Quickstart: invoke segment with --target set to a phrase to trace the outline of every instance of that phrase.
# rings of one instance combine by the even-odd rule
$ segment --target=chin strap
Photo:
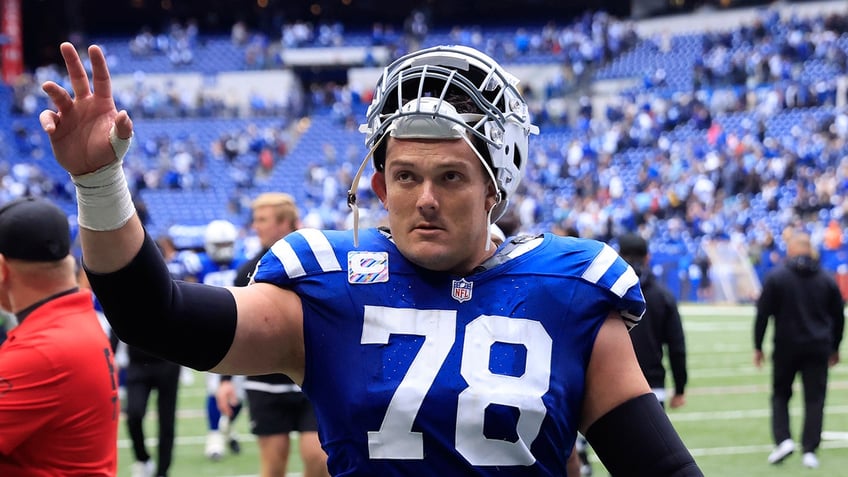
[[[493,242],[492,239],[492,213],[495,207],[500,201],[498,198],[498,201],[491,207],[487,213],[487,235],[486,242],[485,251],[489,251]]]
[[[347,194],[347,204],[349,208],[351,208],[353,215],[353,227],[354,247],[358,247],[359,212],[356,194],[361,177],[369,160],[373,157],[373,155],[385,138],[385,134],[371,147],[369,151],[363,159],[354,177],[350,188]]]
[[[487,162],[482,156],[465,133],[464,134],[460,137],[467,143],[483,165],[491,181],[495,188],[495,204],[487,211],[487,234],[485,250],[487,252],[491,249],[492,241],[491,229],[492,221],[492,214],[497,205],[503,200],[501,189],[499,187],[493,171]]]

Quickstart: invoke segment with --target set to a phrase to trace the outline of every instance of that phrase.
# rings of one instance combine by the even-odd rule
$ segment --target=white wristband
[[[78,222],[81,227],[91,230],[100,231],[106,231],[117,230],[127,223],[134,214],[135,209],[122,167],[123,157],[129,146],[131,138],[123,139],[118,138],[114,126],[110,132],[110,142],[116,154],[115,161],[93,172],[77,176],[71,175],[72,182],[76,185],[78,209]]]
[[[107,231],[119,229],[128,222],[135,212],[135,210],[122,166],[123,161],[115,161],[91,173],[78,176],[71,176],[76,187],[78,208],[78,222],[80,226],[90,230],[101,231]]]

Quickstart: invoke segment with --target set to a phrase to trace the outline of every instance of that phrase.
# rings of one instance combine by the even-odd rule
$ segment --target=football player
[[[202,266],[197,279],[204,284],[221,287],[233,286],[239,266],[245,261],[245,257],[237,252],[238,229],[230,221],[218,219],[210,222],[204,232],[204,250],[197,255]],[[237,376],[231,379],[238,398],[236,403],[230,403],[231,409],[229,415],[223,415],[219,409],[216,394],[221,381],[221,375],[216,373],[206,373],[206,382],[207,394],[205,402],[208,428],[204,452],[207,458],[217,460],[223,457],[226,446],[235,454],[240,453],[240,444],[236,436],[232,423],[240,413],[244,395],[243,384],[244,376]]]
[[[132,136],[132,120],[114,107],[105,57],[97,46],[89,47],[93,89],[74,45],[61,44],[74,95],[50,81],[42,86],[57,107],[40,115],[58,161],[71,175],[77,187],[83,254],[90,279],[116,332],[127,340],[197,369],[236,374],[285,373],[299,383],[314,405],[332,475],[563,475],[578,430],[582,430],[611,474],[618,476],[646,475],[687,477],[703,475],[643,378],[627,330],[638,322],[646,307],[634,271],[609,246],[593,240],[549,235],[514,237],[496,247],[489,227],[505,210],[520,181],[527,160],[529,135],[537,131],[514,77],[480,51],[455,45],[410,52],[382,70],[363,128],[369,152],[354,179],[356,185],[369,161],[375,169],[370,185],[387,212],[390,227],[343,231],[300,229],[277,242],[260,262],[249,287],[223,288],[173,282],[133,209],[120,162]],[[348,201],[356,214],[356,194],[350,192]],[[135,292],[139,281],[147,284],[145,294]]]

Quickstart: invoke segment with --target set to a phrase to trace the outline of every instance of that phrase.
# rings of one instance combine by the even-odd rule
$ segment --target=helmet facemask
[[[204,235],[204,249],[208,256],[216,263],[221,264],[231,262],[235,256],[235,243],[238,236],[238,232],[235,226],[230,222],[226,220],[214,220],[207,225]]]
[[[529,111],[526,103],[516,88],[518,80],[485,55],[471,48],[460,46],[428,48],[402,57],[386,68],[377,84],[372,102],[368,109],[366,124],[360,125],[360,131],[366,134],[366,145],[369,150],[358,170],[348,195],[348,203],[354,213],[354,240],[357,241],[358,217],[355,190],[368,159],[373,157],[375,170],[382,172],[385,160],[385,137],[429,139],[463,139],[472,147],[493,182],[497,194],[496,203],[489,212],[489,223],[493,223],[505,213],[510,198],[517,188],[527,159],[529,133],[538,134],[538,128],[530,123]],[[460,98],[473,112],[458,112],[456,98]],[[485,145],[482,152],[474,143]]]

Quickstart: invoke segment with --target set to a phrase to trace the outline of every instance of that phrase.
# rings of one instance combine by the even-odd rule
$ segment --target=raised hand
[[[44,110],[39,117],[40,123],[50,140],[57,162],[72,175],[79,175],[92,172],[115,161],[117,157],[110,140],[110,130],[114,126],[118,139],[129,139],[132,135],[132,123],[126,111],[117,112],[111,90],[111,80],[104,54],[98,46],[90,46],[88,51],[92,67],[92,80],[90,85],[87,73],[75,48],[71,43],[63,42],[60,47],[73,90],[73,95],[54,82],[48,81],[41,86],[58,110]]]

